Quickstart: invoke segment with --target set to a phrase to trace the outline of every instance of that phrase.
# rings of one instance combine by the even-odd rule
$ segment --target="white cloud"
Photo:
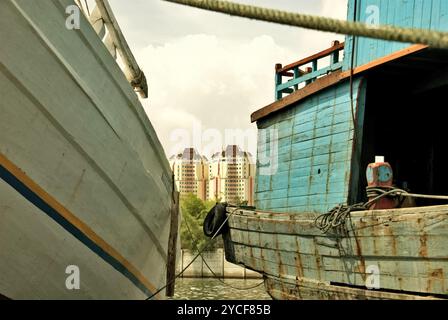
[[[210,134],[210,129],[217,129],[223,136],[226,129],[255,129],[255,125],[250,123],[250,113],[274,101],[274,63],[287,64],[326,48],[332,40],[344,40],[342,36],[244,19],[174,5],[159,1],[136,0],[132,8],[120,0],[110,2],[117,8],[118,19],[122,25],[139,63],[147,75],[149,82],[150,98],[142,102],[169,157],[177,143],[169,140],[176,129],[185,129],[190,132],[189,143],[199,150],[206,149],[207,144],[194,136],[194,129],[200,126],[205,135]],[[276,2],[265,0],[241,0],[248,3],[344,19],[347,9],[347,0],[324,0],[311,2],[302,0],[284,0]],[[248,146],[241,146],[256,154],[256,144],[252,143]],[[218,149],[226,143],[222,141],[213,146]]]
[[[150,93],[150,99],[144,102],[148,114],[168,154],[172,151],[174,143],[170,138],[173,131],[179,129],[186,129],[192,132],[194,125],[200,124],[203,130],[218,129],[223,136],[226,129],[256,129],[250,123],[250,113],[272,102],[274,95],[274,64],[280,61],[292,61],[297,54],[277,45],[270,36],[259,36],[246,43],[223,40],[211,35],[200,34],[187,36],[161,46],[149,46],[138,52],[138,59],[144,70],[148,70]],[[194,146],[200,150],[204,148],[205,142],[195,139]],[[244,146],[254,153],[255,145]],[[215,147],[221,148],[221,144]]]
[[[322,2],[322,10],[320,14],[323,16],[328,17],[345,20],[347,16],[348,8],[348,1],[346,0],[326,0]]]

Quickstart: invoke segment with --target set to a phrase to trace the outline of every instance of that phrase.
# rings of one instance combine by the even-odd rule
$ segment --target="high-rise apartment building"
[[[197,195],[197,197],[203,200],[208,200],[208,177],[209,169],[207,157],[202,156],[193,148],[186,148],[183,152],[173,156],[169,159],[171,167],[173,171],[177,188],[181,196],[191,193]]]
[[[252,207],[254,204],[254,187],[255,165],[252,159],[252,155],[248,152],[243,151],[236,145],[229,145],[223,151],[215,153],[211,158],[209,164],[209,198],[214,199],[221,199],[222,202],[228,202],[234,204],[246,203]]]
[[[175,182],[181,196],[191,193],[203,200],[214,200],[218,199],[223,202],[228,202],[234,204],[241,204],[246,203],[251,206],[254,205],[254,188],[255,166],[253,162],[252,155],[248,152],[243,151],[236,145],[229,145],[223,151],[213,154],[210,161],[205,157],[201,155],[193,148],[187,148],[181,153],[172,156],[169,160],[175,176]]]

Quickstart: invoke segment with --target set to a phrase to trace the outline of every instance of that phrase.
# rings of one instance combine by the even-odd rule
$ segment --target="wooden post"
[[[309,74],[313,72],[313,69],[311,67],[307,67],[305,72],[307,73],[305,74]],[[307,80],[305,84],[307,85],[313,82],[311,78],[310,80]]]
[[[294,70],[294,79],[298,79],[300,76],[300,74],[299,67],[295,67]],[[299,84],[296,84],[294,87],[294,88],[296,92],[299,88]]]
[[[204,261],[202,253],[200,256],[201,260],[201,278],[204,278],[204,271],[203,273],[204,267]]]
[[[180,270],[182,271],[184,268],[184,249],[182,249],[180,250],[181,258],[181,266]],[[185,276],[182,274],[181,278],[182,278]]]
[[[318,59],[316,59],[312,61],[312,72],[314,72],[318,70]],[[313,82],[317,79],[311,79],[311,82]]]
[[[282,92],[280,91],[278,91],[278,86],[282,84],[282,75],[279,71],[281,68],[282,70],[282,64],[276,64],[275,67],[275,99],[278,100],[282,99]]]
[[[178,236],[179,218],[179,192],[173,190],[173,201],[171,211],[171,218],[170,233],[168,245],[167,264],[167,272],[166,281],[167,285],[166,290],[166,296],[170,297],[174,296],[175,287],[176,267],[177,241]]]
[[[332,58],[332,64],[335,64],[339,62],[339,52],[341,51],[337,50],[333,53]],[[337,40],[332,42],[332,47],[338,46],[340,43],[341,42],[337,41]]]
[[[225,253],[223,249],[220,249],[221,254],[222,270],[222,279],[225,279]]]

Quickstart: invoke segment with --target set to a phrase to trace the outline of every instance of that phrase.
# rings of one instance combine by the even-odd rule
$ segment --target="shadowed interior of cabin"
[[[430,81],[425,79],[437,79],[437,73],[444,69],[437,66],[437,61],[442,61],[435,59],[433,68],[420,69],[419,64],[411,60],[405,61],[383,69],[369,75],[367,79],[367,87],[363,139],[361,154],[361,175],[359,183],[357,201],[366,201],[365,188],[367,184],[365,170],[368,164],[374,161],[376,155],[385,157],[386,161],[390,163],[394,172],[394,186],[405,189],[413,193],[440,195],[448,195],[448,158],[446,138],[447,125],[444,102],[448,88],[447,82],[442,80]],[[416,206],[446,204],[447,201],[416,199]]]

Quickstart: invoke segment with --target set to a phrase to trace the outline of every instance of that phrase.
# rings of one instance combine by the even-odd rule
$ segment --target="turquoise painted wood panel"
[[[448,1],[444,0],[357,0],[356,20],[361,22],[368,23],[373,21],[372,18],[378,13],[380,25],[392,25],[411,28],[415,28],[435,30],[448,31]],[[409,46],[410,44],[394,42],[358,37],[355,46],[355,57],[354,66],[359,66],[382,57],[386,56]],[[353,37],[347,35],[346,40],[344,63],[344,70],[350,69],[353,41]],[[348,13],[348,20],[352,21],[355,17],[354,8],[355,0],[349,0]]]
[[[258,159],[265,157],[270,154],[276,154],[277,166],[272,174],[267,174],[265,169],[273,164],[257,162],[256,207],[260,210],[297,213],[306,212],[326,212],[338,204],[347,202],[351,175],[353,142],[353,129],[350,96],[350,83],[346,81],[318,93],[298,103],[283,111],[277,113],[258,122],[258,129],[274,130],[277,134],[277,144],[268,140],[259,142],[258,149]],[[354,105],[356,113],[356,102],[361,86],[361,79],[354,79]],[[360,105],[364,105],[362,100]]]

